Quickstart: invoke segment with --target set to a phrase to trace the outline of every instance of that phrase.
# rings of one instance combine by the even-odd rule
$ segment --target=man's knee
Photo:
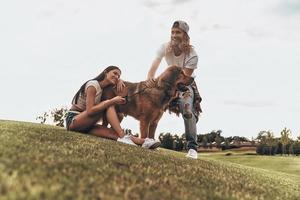
[[[192,113],[187,113],[183,115],[185,117],[183,118],[190,119],[192,118]]]
[[[192,114],[192,109],[191,104],[187,103],[185,103],[183,109],[183,117],[187,119],[188,119],[192,118],[193,112]]]

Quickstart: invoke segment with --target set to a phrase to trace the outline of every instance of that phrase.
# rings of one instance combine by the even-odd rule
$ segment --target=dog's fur
[[[170,66],[157,78],[155,86],[150,88],[146,86],[146,81],[138,82],[139,83],[124,82],[126,87],[122,94],[118,94],[115,88],[108,88],[103,91],[102,98],[104,100],[109,99],[117,95],[121,96],[126,97],[127,101],[126,104],[116,106],[117,111],[122,113],[125,115],[129,115],[140,121],[140,129],[141,137],[144,138],[148,137],[150,138],[154,138],[156,127],[164,112],[167,108],[169,103],[176,95],[177,87],[183,84],[185,86],[189,85],[193,82],[193,78],[184,75],[182,68],[174,66]]]

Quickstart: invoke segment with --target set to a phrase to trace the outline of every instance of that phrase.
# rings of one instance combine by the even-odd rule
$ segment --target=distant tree
[[[266,144],[266,132],[268,131],[260,131],[258,134],[257,138],[256,138],[259,142],[261,144]]]
[[[46,112],[43,113],[43,114],[37,117],[36,116],[36,120],[39,120],[41,124],[45,124],[45,121],[46,123],[48,116],[49,118],[49,114]]]
[[[208,137],[204,136],[202,141],[202,145],[205,149],[206,148],[208,147],[208,143],[207,138]]]
[[[288,151],[290,155],[291,153],[293,156],[294,153],[295,143],[297,142],[292,142],[289,146],[289,151]]]
[[[197,143],[200,144],[201,144],[204,136],[203,134],[197,134]]]
[[[276,141],[274,137],[274,135],[271,131],[267,131],[266,134],[266,144],[269,149],[269,151],[268,149],[269,155],[273,155],[274,154],[273,147],[275,150]]]
[[[37,119],[35,120],[39,120],[41,124],[45,124],[47,122],[51,124],[53,124],[57,126],[64,127],[65,123],[65,120],[68,109],[66,107],[62,107],[60,108],[55,108],[49,111],[50,112],[45,112],[41,115],[35,118]],[[51,121],[53,122],[49,122],[49,120]]]
[[[300,140],[297,140],[296,142],[295,140],[294,147],[293,151],[296,156],[300,155]]]
[[[229,149],[230,143],[230,141],[226,138],[224,142],[225,148],[225,149]]]
[[[217,147],[217,148],[221,148],[221,143],[222,141],[220,135],[217,135],[215,139],[215,140]]]
[[[168,149],[174,150],[173,149],[173,144],[174,140],[172,135],[170,133],[166,133],[166,134],[161,133],[159,137],[159,139],[161,143],[161,147]]]
[[[286,147],[291,141],[290,137],[291,133],[290,129],[288,129],[285,127],[281,132],[281,134],[280,132],[281,136],[280,140],[282,144],[282,153],[285,154],[286,154]]]
[[[54,124],[57,126],[64,127],[64,124],[66,116],[68,109],[66,108],[55,108],[57,109],[53,109],[51,112],[51,115],[53,119]]]
[[[186,151],[187,147],[186,135],[187,134],[183,133],[180,138],[180,142],[181,140],[183,144],[183,149],[185,149]]]
[[[184,145],[183,142],[182,138],[180,138],[176,133],[173,137],[174,141],[173,139],[173,149],[177,151],[179,151],[183,150]]]
[[[280,139],[279,137],[277,144],[277,149],[276,153],[279,154],[283,155],[282,154],[282,144],[280,140]]]
[[[260,143],[258,147],[257,148],[257,153],[262,154],[272,155],[275,154],[276,146],[277,143],[275,137],[274,139],[274,134],[270,130],[268,131],[260,131],[257,137],[257,141],[258,139]]]
[[[212,142],[209,142],[208,145],[209,149],[212,149]]]

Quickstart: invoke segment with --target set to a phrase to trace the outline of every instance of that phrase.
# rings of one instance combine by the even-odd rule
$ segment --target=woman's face
[[[182,29],[176,28],[172,28],[171,31],[171,44],[174,46],[179,45],[181,42],[182,44],[182,42],[184,38],[184,31],[180,30]]]
[[[116,85],[120,77],[121,73],[121,71],[117,69],[116,69],[109,71],[106,75],[106,79],[114,85]]]

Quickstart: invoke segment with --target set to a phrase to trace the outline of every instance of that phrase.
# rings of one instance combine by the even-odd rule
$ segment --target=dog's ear
[[[172,84],[175,84],[179,77],[182,70],[180,67],[174,66],[170,66],[172,67],[169,67],[167,71],[167,75],[165,77],[165,81]]]

